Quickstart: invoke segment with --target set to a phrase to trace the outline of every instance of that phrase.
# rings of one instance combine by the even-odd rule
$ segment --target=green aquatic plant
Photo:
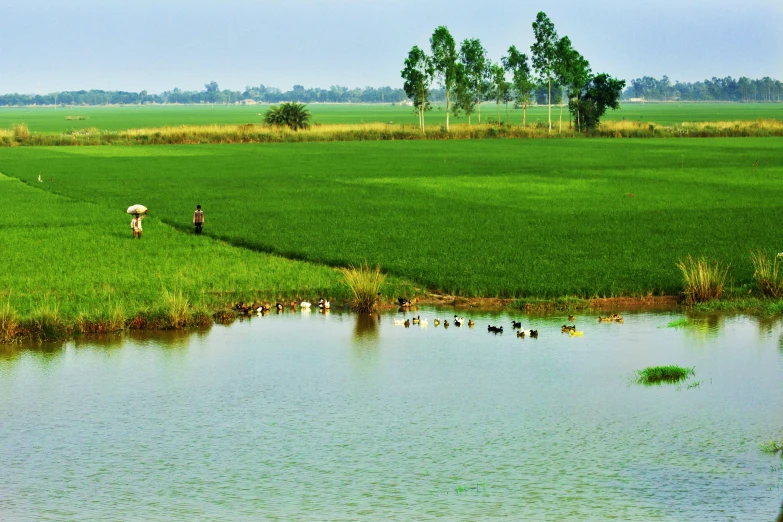
[[[680,328],[688,326],[691,322],[686,318],[681,318],[670,322],[665,326],[668,328]]]
[[[682,381],[695,374],[695,368],[687,368],[673,365],[661,366],[648,367],[644,369],[636,371],[636,383],[647,385],[652,385],[666,383],[676,383]]]
[[[771,440],[767,442],[760,444],[760,447],[763,452],[768,453],[775,454],[779,453],[783,454],[783,439],[778,440]]]
[[[165,327],[173,329],[178,329],[184,327],[188,322],[191,317],[190,303],[188,298],[183,293],[181,289],[174,292],[164,289],[162,295],[162,311],[165,323]]]

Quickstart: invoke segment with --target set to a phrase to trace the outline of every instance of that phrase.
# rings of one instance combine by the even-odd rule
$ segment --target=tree
[[[458,63],[456,71],[456,99],[452,109],[454,116],[459,116],[460,112],[464,112],[470,122],[471,116],[475,108],[475,99],[468,81],[463,63]]]
[[[207,101],[214,103],[217,99],[219,92],[219,88],[217,82],[213,81],[208,84],[205,84],[206,92],[206,97]]]
[[[566,36],[557,41],[556,50],[556,54],[555,71],[557,80],[564,90],[567,87],[569,91],[569,109],[570,107],[570,100],[575,94],[577,101],[576,105],[577,109],[576,116],[578,130],[580,127],[579,121],[578,102],[579,94],[584,86],[590,78],[590,69],[589,62],[577,51],[572,46],[569,38]],[[561,102],[560,117],[560,131],[562,131],[562,104]]]
[[[514,92],[516,104],[523,108],[523,125],[526,125],[526,110],[531,100],[531,92],[536,84],[532,81],[530,68],[528,64],[528,59],[526,55],[518,51],[516,47],[512,45],[508,51],[508,55],[503,57],[502,61],[504,68],[512,73],[512,88]]]
[[[500,124],[500,103],[508,98],[508,94],[510,90],[510,85],[505,76],[506,70],[499,64],[491,63],[489,67],[490,75],[490,80],[492,88],[492,94],[496,101],[497,115],[498,124]]]
[[[467,39],[462,42],[460,50],[460,58],[464,68],[464,80],[465,86],[469,87],[476,101],[478,117],[478,123],[481,124],[480,102],[487,89],[487,79],[488,75],[486,53],[479,39]]]
[[[429,100],[429,88],[434,75],[434,68],[432,64],[432,60],[418,46],[414,45],[409,52],[409,54],[404,63],[405,67],[401,72],[402,79],[405,79],[404,90],[407,96],[412,99],[419,116],[419,122],[421,130],[424,131],[424,112],[432,109]]]
[[[618,80],[604,73],[600,73],[590,78],[583,88],[578,103],[574,104],[576,109],[581,112],[585,126],[589,129],[593,129],[597,127],[600,122],[600,119],[605,113],[608,108],[615,110],[619,108],[619,102],[620,96],[625,85],[625,80]]]
[[[536,17],[536,21],[532,24],[534,32],[535,42],[531,47],[533,66],[542,81],[546,80],[548,87],[548,97],[547,101],[548,109],[549,131],[551,133],[551,81],[554,74],[554,69],[556,61],[556,46],[558,38],[553,24],[544,12],[539,12]]]
[[[457,81],[457,72],[458,56],[455,41],[448,30],[445,26],[438,26],[430,39],[431,48],[433,56],[433,63],[434,69],[439,77],[445,91],[446,103],[446,130],[449,131],[449,114],[451,110],[451,96],[456,87]]]
[[[309,127],[309,121],[311,116],[305,105],[294,102],[286,102],[278,106],[270,107],[265,114],[263,122],[269,125],[286,126],[295,131]]]

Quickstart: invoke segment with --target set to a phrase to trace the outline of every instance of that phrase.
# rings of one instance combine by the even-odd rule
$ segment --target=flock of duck
[[[447,329],[452,324],[458,328],[465,324],[472,329],[476,324],[471,318],[466,322],[464,317],[454,316],[451,324],[448,319],[442,321],[438,318],[433,319],[433,325],[438,328],[441,324]],[[428,319],[418,316],[405,319],[394,319],[394,326],[403,326],[407,328],[417,324],[421,327],[427,327],[429,323]],[[530,337],[531,338],[538,338],[538,330],[528,329],[523,328],[521,321],[511,320],[512,329],[516,332],[516,336],[520,338]],[[569,325],[564,323],[561,327],[561,333],[567,333],[571,336],[583,336],[584,332],[577,329],[575,324]],[[598,317],[598,322],[624,322],[624,318],[618,314],[612,314],[606,317]],[[487,331],[496,334],[503,333],[505,327],[501,326],[487,325]],[[575,316],[568,316],[568,321],[573,323]],[[403,305],[402,309],[409,308]]]
[[[304,311],[308,311],[312,308],[316,308],[320,311],[325,311],[330,309],[331,305],[329,301],[321,297],[315,304],[305,301],[294,301],[287,303],[276,302],[273,306],[270,302],[259,303],[261,302],[245,303],[241,301],[234,305],[234,309],[242,315],[250,315],[254,313],[259,315],[263,315],[274,310],[279,313],[287,309],[294,310],[298,307]]]

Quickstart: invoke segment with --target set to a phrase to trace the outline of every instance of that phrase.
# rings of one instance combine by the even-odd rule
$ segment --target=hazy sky
[[[589,60],[594,70],[629,80],[643,75],[668,76],[671,80],[694,81],[715,76],[774,77],[783,81],[783,0],[632,0],[618,1],[552,0],[537,2],[522,0],[226,0],[220,1],[186,0],[73,0],[57,2],[34,0],[0,0],[0,92],[45,93],[63,90],[97,89],[159,92],[177,87],[186,90],[203,90],[203,84],[213,80],[223,88],[240,90],[249,85],[265,84],[287,90],[294,84],[325,87],[336,84],[354,87],[390,85],[401,86],[400,69],[412,44],[429,47],[428,40],[436,25],[446,25],[458,42],[466,38],[480,38],[493,60],[498,60],[512,43],[527,51],[532,41],[532,23],[538,10],[546,11],[560,35],[568,35],[575,47]]]

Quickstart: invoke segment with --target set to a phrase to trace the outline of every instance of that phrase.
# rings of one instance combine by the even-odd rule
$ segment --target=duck
[[[262,303],[264,304],[260,304],[256,307],[256,311],[262,313],[270,310],[272,306],[268,303]]]
[[[468,326],[471,328],[472,328],[476,325],[475,324],[474,320],[470,319],[468,322]]]
[[[405,328],[409,328],[411,323],[409,319],[406,319],[404,322],[404,324]]]
[[[448,320],[444,320],[443,323],[444,328],[448,328],[449,327],[449,323]]]
[[[278,312],[279,312],[283,311],[284,307],[282,303],[276,302],[275,307]]]
[[[460,327],[464,322],[464,317],[460,318],[456,315],[454,315],[454,322],[455,326]]]
[[[608,317],[604,317],[598,316],[598,322],[609,322],[612,320]]]
[[[494,333],[501,333],[503,332],[503,328],[502,326],[498,327],[490,325],[488,325],[488,331]]]
[[[583,336],[583,331],[579,331],[573,330],[569,333],[571,337],[576,336]]]
[[[519,338],[524,338],[525,336],[525,330],[519,329],[521,330],[517,330],[516,335]]]
[[[425,319],[420,319],[419,322],[420,327],[427,327],[428,325],[428,321],[425,317]]]
[[[439,326],[441,322],[439,318],[435,318],[433,322],[434,326]]]
[[[299,304],[300,307],[305,309],[309,309],[311,307],[311,303],[306,301],[301,301]]]
[[[420,321],[420,316],[419,316],[412,318],[412,323],[414,324],[418,324]]]
[[[570,326],[568,325],[563,324],[565,325],[562,325],[561,330],[563,332],[571,332],[576,330],[575,324]]]
[[[520,329],[521,327],[521,322],[512,320],[512,328],[516,329]]]
[[[575,316],[571,315],[569,315],[567,320],[570,322],[576,321],[575,320]]]
[[[319,308],[324,309],[329,309],[330,307],[330,303],[329,301],[324,299],[325,298],[320,298],[318,302],[318,304]]]
[[[412,303],[409,299],[402,297],[398,297],[398,302],[401,307],[410,307]]]
[[[538,330],[532,330],[532,328],[529,332],[530,337],[533,338],[537,338],[538,336]]]
[[[396,326],[400,326],[404,324],[404,321],[401,319],[395,319],[394,321],[394,325]]]

